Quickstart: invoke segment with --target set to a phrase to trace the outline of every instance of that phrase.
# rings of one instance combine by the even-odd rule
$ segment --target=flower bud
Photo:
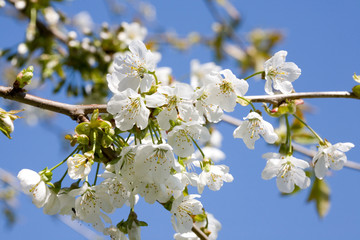
[[[17,116],[15,115],[14,114],[19,112],[23,110],[17,111],[12,110],[14,111],[7,112],[4,110],[0,108],[0,131],[1,131],[9,138],[11,138],[10,135],[14,130],[14,126],[13,121],[14,120],[20,117]]]
[[[353,94],[358,97],[360,97],[360,85],[357,85],[353,87],[352,90]]]
[[[26,69],[24,69],[17,75],[16,80],[13,85],[15,89],[16,88],[20,88],[20,89],[31,83],[31,80],[33,76],[33,72],[34,70],[33,66],[30,66]]]

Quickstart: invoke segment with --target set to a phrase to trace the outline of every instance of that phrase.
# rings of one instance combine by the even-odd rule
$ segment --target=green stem
[[[149,126],[152,131],[154,134],[156,138],[158,143],[160,142],[160,140],[157,134],[155,129],[153,127],[151,122],[149,125]]]
[[[93,139],[93,146],[92,150],[95,154],[96,146],[96,140],[97,138],[96,131],[93,131],[93,137],[92,135]]]
[[[162,137],[161,132],[158,126],[155,126],[159,134],[159,143],[162,143]]]
[[[155,143],[152,131],[150,123],[148,127],[152,141],[153,144],[155,144]]]
[[[94,181],[93,186],[96,185],[98,174],[100,166],[100,161],[97,166],[95,177]]]
[[[236,96],[239,98],[243,100],[249,104],[249,106],[250,104],[252,108],[255,112],[256,110],[256,109],[252,102],[249,100],[243,97],[239,96]]]
[[[125,142],[128,143],[128,141],[131,135],[131,134],[130,132]]]
[[[68,172],[68,170],[66,170],[64,174],[60,180],[59,179],[60,184],[61,184]]]
[[[148,73],[153,75],[155,79],[156,83],[156,85],[159,85],[158,79],[155,73],[155,71],[151,72],[148,72]]]
[[[205,158],[205,155],[197,143],[192,137],[193,136],[188,135],[192,140],[200,152],[203,158]]]
[[[310,130],[319,141],[321,143],[325,142],[323,140],[311,127],[299,117],[297,115],[293,114],[292,115],[304,125]]]
[[[245,81],[254,76],[258,75],[259,74],[263,74],[264,72],[265,71],[260,71],[258,72],[257,72],[243,79],[245,80]]]
[[[62,161],[50,169],[48,170],[51,171],[52,171],[63,164],[63,163],[67,161],[67,159],[71,156],[77,151],[78,151],[78,148],[75,148],[73,152],[72,151],[70,155],[69,155]]]
[[[75,147],[74,151],[71,152],[69,156],[68,156],[63,160],[48,170],[51,172],[55,169],[60,166],[65,162],[66,162],[67,159],[71,156],[77,151],[79,150],[76,148]]]
[[[290,125],[288,119],[288,114],[285,114],[286,126],[287,128],[286,143],[288,147],[288,154],[292,154],[292,145],[291,132]]]

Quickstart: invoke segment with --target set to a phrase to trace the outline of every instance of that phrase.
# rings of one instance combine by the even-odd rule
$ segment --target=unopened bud
[[[13,121],[14,120],[20,117],[17,116],[13,114],[15,114],[23,110],[17,111],[13,110],[8,112],[0,108],[0,131],[9,138],[11,138],[10,135],[14,130],[14,126]]]
[[[20,89],[31,83],[31,79],[33,78],[33,74],[34,68],[33,66],[30,66],[26,69],[24,69],[17,75],[16,80],[13,85],[15,89],[16,88],[20,88]]]

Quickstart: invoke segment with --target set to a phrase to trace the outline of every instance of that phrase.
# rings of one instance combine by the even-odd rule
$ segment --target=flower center
[[[220,85],[220,90],[223,94],[227,94],[231,92],[233,92],[233,87],[231,82],[224,80],[223,81]]]

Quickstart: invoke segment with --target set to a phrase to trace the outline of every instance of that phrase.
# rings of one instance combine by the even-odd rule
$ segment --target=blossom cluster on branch
[[[246,80],[260,73],[266,81],[264,86],[265,92],[271,95],[292,93],[293,89],[292,82],[300,76],[301,70],[293,63],[284,61],[288,52],[280,51],[264,63],[264,70],[240,80],[228,68],[224,70],[212,63],[203,64],[193,61],[190,84],[177,82],[170,78],[168,72],[164,73],[156,66],[162,56],[158,53],[149,51],[141,40],[134,40],[129,43],[129,52],[118,56],[113,63],[113,72],[107,75],[108,86],[113,95],[107,104],[107,110],[111,115],[101,115],[95,110],[90,120],[80,123],[75,130],[75,134],[66,137],[75,148],[67,158],[52,168],[46,168],[38,173],[28,169],[21,170],[18,175],[23,191],[31,196],[35,205],[44,208],[44,214],[64,214],[85,222],[114,239],[131,239],[140,239],[140,227],[147,226],[145,222],[139,220],[135,211],[137,202],[140,196],[149,204],[159,203],[172,214],[171,220],[175,231],[174,239],[198,239],[199,235],[192,230],[196,225],[211,239],[215,239],[222,225],[207,212],[199,199],[205,187],[218,192],[225,182],[233,182],[233,177],[229,172],[229,166],[217,163],[224,158],[224,154],[219,148],[219,132],[214,128],[214,124],[220,122],[224,112],[232,112],[238,103],[252,107],[250,112],[236,129],[233,134],[235,138],[241,138],[249,149],[255,149],[255,141],[262,137],[268,144],[280,144],[279,153],[267,153],[263,155],[267,162],[261,177],[266,180],[276,177],[276,183],[279,190],[284,193],[292,193],[296,187],[303,189],[309,187],[311,182],[305,171],[313,167],[316,178],[323,179],[328,168],[339,171],[347,160],[345,153],[353,147],[353,143],[338,143],[333,145],[322,138],[299,117],[295,114],[299,101],[288,100],[270,109],[268,105],[265,109],[270,116],[284,117],[286,124],[286,133],[285,142],[278,143],[279,137],[271,124],[263,119],[262,114],[246,96],[249,86]],[[310,164],[293,156],[292,135],[288,117],[292,115],[310,130],[319,143],[318,152]],[[131,208],[127,219],[114,224],[108,215],[125,205]],[[52,171],[66,162],[67,170],[59,181],[52,183]],[[62,187],[62,181],[67,176],[76,181],[69,187]],[[7,123],[9,119],[8,114],[4,113],[1,122]],[[95,171],[93,183],[88,177]],[[194,186],[197,193],[191,193]],[[104,179],[98,184],[98,178]]]

